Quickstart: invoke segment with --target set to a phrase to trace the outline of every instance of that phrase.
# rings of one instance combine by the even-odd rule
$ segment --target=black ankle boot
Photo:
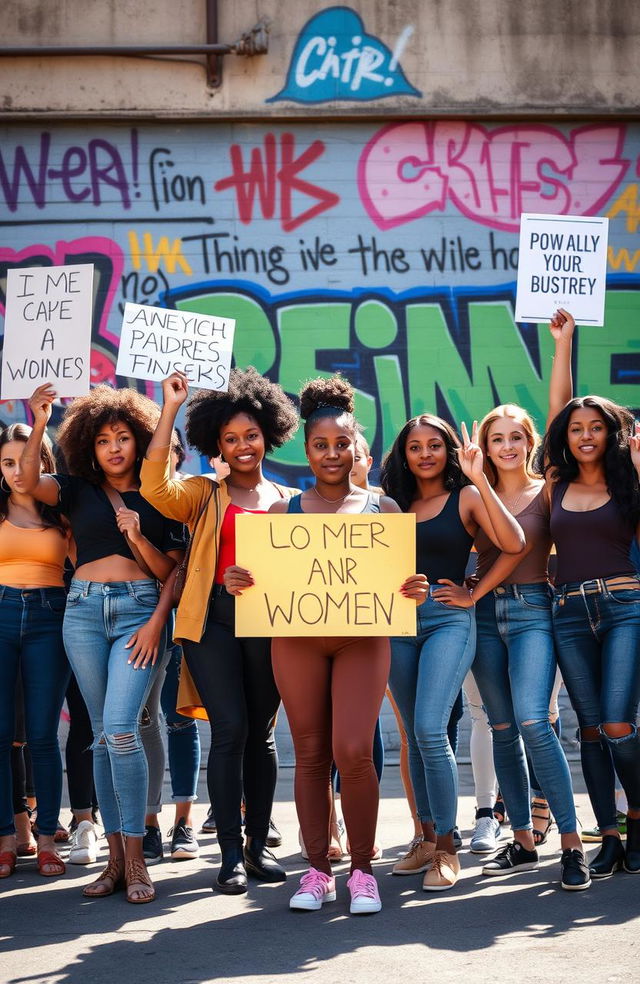
[[[217,889],[224,894],[244,894],[247,890],[247,875],[243,861],[242,849],[238,847],[222,849],[222,864],[215,883]]]
[[[252,837],[250,843],[245,844],[244,853],[245,866],[248,874],[263,882],[278,882],[285,881],[287,877],[286,872],[266,845],[266,839],[260,839]]]
[[[624,864],[624,871],[631,873],[640,873],[640,819],[627,817],[627,827],[626,848]]]
[[[589,868],[592,878],[604,878],[608,877],[621,868],[625,859],[625,849],[620,839],[613,835],[603,835],[602,844],[600,849],[593,859],[589,863]]]

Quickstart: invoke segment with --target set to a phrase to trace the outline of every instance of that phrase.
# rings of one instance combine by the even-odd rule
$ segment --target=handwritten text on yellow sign
[[[308,514],[246,515],[236,517],[236,563],[252,572],[255,584],[236,599],[236,635],[241,636],[381,636],[416,635],[416,604],[398,592],[406,578],[415,572],[415,516],[399,514]]]

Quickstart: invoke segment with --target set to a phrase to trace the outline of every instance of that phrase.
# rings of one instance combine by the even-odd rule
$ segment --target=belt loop
[[[0,585],[0,601],[2,601],[5,593],[5,587],[4,585]]]
[[[81,583],[83,583],[82,593],[85,598],[88,596],[89,592],[90,584],[92,582],[86,581],[85,581]]]

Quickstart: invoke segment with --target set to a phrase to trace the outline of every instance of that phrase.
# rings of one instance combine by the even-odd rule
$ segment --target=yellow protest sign
[[[252,573],[255,584],[236,599],[236,635],[242,637],[309,636],[406,636],[416,635],[416,603],[400,594],[399,589],[406,578],[415,572],[415,516],[410,514],[294,514],[248,515],[236,516],[236,563]]]

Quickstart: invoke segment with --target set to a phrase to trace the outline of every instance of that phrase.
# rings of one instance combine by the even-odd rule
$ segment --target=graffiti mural
[[[90,262],[96,266],[91,381],[116,383],[115,368],[122,311],[127,301],[231,317],[237,320],[235,356],[238,365],[252,364],[295,394],[306,377],[339,369],[356,385],[358,412],[378,462],[406,417],[426,407],[456,422],[482,416],[495,402],[521,402],[543,426],[552,350],[546,326],[514,323],[519,211],[609,215],[610,231],[605,328],[580,327],[574,360],[577,392],[596,391],[631,406],[640,406],[640,126],[606,123],[586,126],[498,125],[440,120],[379,125],[368,123],[269,126],[250,124],[63,127],[41,131],[30,126],[4,130],[0,144],[0,218],[5,246],[0,249],[0,306],[8,267]],[[299,436],[269,461],[272,475],[299,482],[305,458]],[[0,420],[29,419],[24,403],[0,404]],[[158,386],[118,377],[118,385],[134,385],[158,399]]]
[[[402,54],[413,32],[413,26],[407,25],[398,37],[392,50],[382,41],[366,32],[363,20],[356,12],[345,6],[337,6],[326,9],[315,15],[305,24],[296,41],[284,88],[265,102],[269,103],[283,100],[315,104],[337,100],[361,102],[401,95],[420,97],[422,93],[409,84],[399,63]]]

